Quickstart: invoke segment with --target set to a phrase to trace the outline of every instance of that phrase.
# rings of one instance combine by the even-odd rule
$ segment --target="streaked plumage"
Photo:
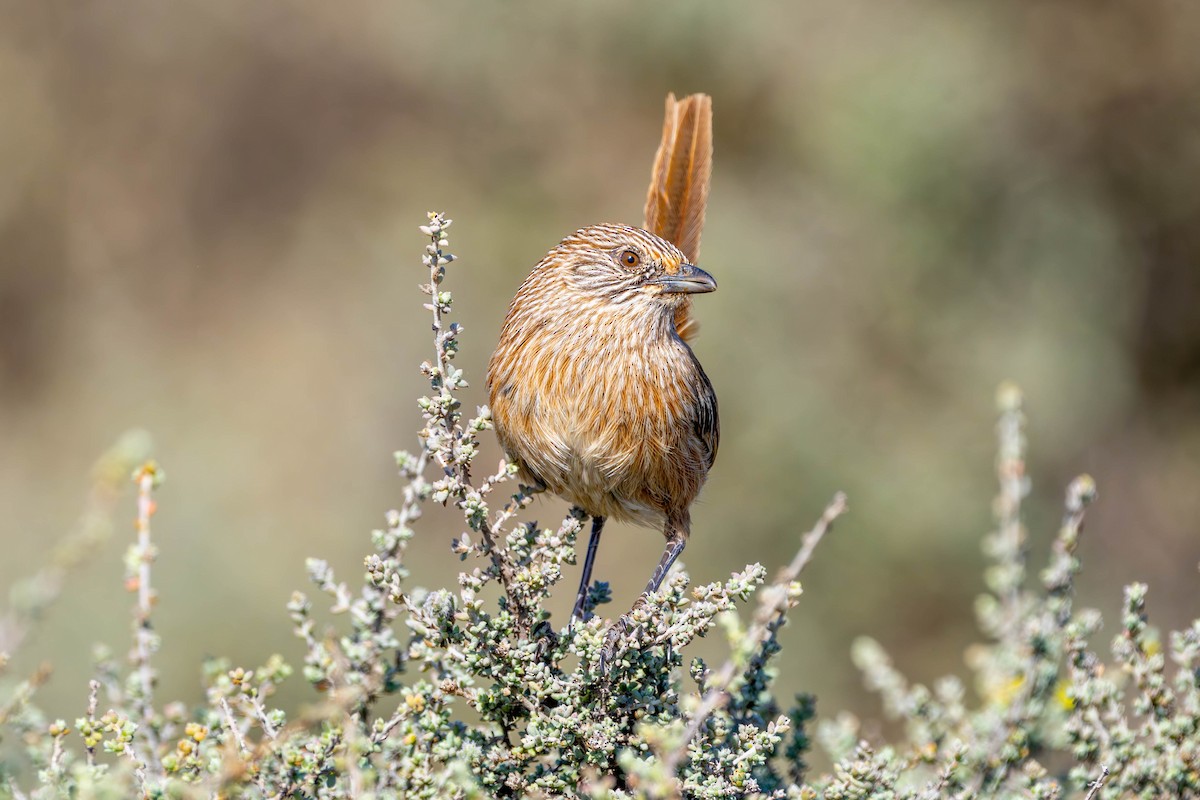
[[[715,391],[687,342],[698,329],[690,313],[692,294],[715,290],[716,282],[695,264],[699,249],[712,162],[711,101],[706,95],[692,95],[679,102],[670,94],[645,209],[645,229],[608,224],[583,228],[567,237],[538,263],[515,294],[488,369],[488,393],[498,438],[526,482],[558,494],[594,518],[573,616],[582,615],[595,556],[606,517],[658,528],[666,538],[665,551],[645,590],[655,592],[685,545],[690,529],[690,510],[715,459],[720,435]],[[602,662],[610,655],[624,617],[606,639]]]
[[[687,531],[689,506],[698,494],[717,451],[718,434],[716,398],[701,365],[675,329],[674,311],[689,294],[667,292],[653,280],[664,275],[678,275],[686,262],[679,248],[639,228],[602,224],[577,231],[552,250],[530,273],[513,299],[488,369],[488,387],[493,417],[502,446],[521,468],[525,480],[562,496],[591,515]],[[617,260],[626,250],[638,252],[641,265],[629,271]]]

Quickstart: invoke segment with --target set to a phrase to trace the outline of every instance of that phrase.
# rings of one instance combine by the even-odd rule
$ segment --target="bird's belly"
[[[586,339],[570,352],[549,349],[533,353],[523,374],[507,373],[494,376],[493,413],[502,445],[521,467],[525,476],[591,514],[662,528],[670,510],[677,515],[688,508],[703,484],[710,462],[705,443],[695,435],[696,387],[704,381],[685,346],[646,349],[645,342],[627,345],[590,333],[596,348],[585,347]]]
[[[644,418],[635,421],[627,414],[609,412],[608,416],[595,414],[574,404],[565,404],[555,409],[541,408],[531,423],[534,434],[529,440],[541,443],[529,449],[522,457],[529,468],[549,489],[592,515],[633,522],[657,528],[663,526],[668,498],[653,491],[647,478],[676,470],[671,458],[677,451],[667,432]]]

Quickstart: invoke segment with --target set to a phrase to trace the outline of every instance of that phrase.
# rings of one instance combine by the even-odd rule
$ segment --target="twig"
[[[814,527],[804,535],[800,549],[789,565],[782,569],[774,583],[762,591],[754,621],[745,638],[749,653],[761,646],[773,622],[791,606],[796,593],[792,585],[811,559],[816,547],[831,527],[833,522],[847,510],[846,495],[839,491],[827,506]],[[663,759],[667,774],[674,775],[691,742],[710,715],[728,699],[728,690],[738,671],[737,659],[731,656],[711,680],[678,745]]]
[[[9,776],[7,780],[8,786],[14,800],[27,800],[27,796],[22,792],[13,777]]]
[[[1099,794],[1099,792],[1110,773],[1109,769],[1104,765],[1101,766],[1101,776],[1097,779],[1089,784],[1089,791],[1083,800],[1094,800]]]
[[[136,567],[137,606],[135,610],[134,631],[135,647],[133,657],[139,688],[135,702],[148,751],[144,759],[148,768],[156,772],[159,743],[154,717],[153,694],[155,678],[151,658],[158,645],[151,624],[151,617],[154,597],[151,585],[151,567],[156,555],[151,538],[150,520],[156,509],[153,492],[161,479],[161,474],[156,464],[152,461],[145,464],[135,472],[134,479],[138,489],[136,526],[138,541],[131,559],[131,567]]]
[[[256,695],[250,699],[252,709],[264,732],[270,740],[275,740],[278,735],[278,730],[270,721],[265,708],[258,696]]]
[[[218,702],[222,712],[226,726],[233,737],[240,753],[244,756],[249,757],[250,751],[242,734],[234,719],[232,712],[227,700],[224,696],[219,696]]]
[[[1027,491],[1023,402],[1021,390],[1014,384],[1006,382],[999,387],[996,398],[1000,413],[996,428],[997,442],[996,476],[1000,487],[995,502],[997,529],[991,540],[992,554],[997,566],[990,584],[999,604],[999,628],[995,633],[1003,652],[1010,655],[1019,652],[1021,647],[1023,600],[1022,591],[1026,575],[1026,533],[1021,520],[1022,501]],[[1006,716],[1008,723],[994,731],[993,749],[1008,735],[1014,720],[1019,720],[1024,713],[1031,688],[1027,675],[1018,675],[1022,680],[1019,695],[1010,703]],[[1008,776],[1010,765],[1007,761],[979,776],[980,790],[997,789]]]
[[[442,314],[449,312],[451,301],[450,293],[438,290],[445,276],[445,266],[454,260],[454,255],[443,249],[448,243],[445,232],[452,222],[442,214],[430,212],[428,225],[420,228],[431,239],[422,262],[430,269],[430,282],[420,288],[432,299],[425,307],[431,311],[435,350],[434,365],[424,364],[423,369],[430,378],[432,388],[439,394],[425,411],[440,429],[435,435],[429,428],[424,449],[438,452],[448,480],[453,486],[452,494],[461,501],[472,490],[469,469],[469,459],[458,458],[465,436],[458,422],[459,415],[452,389],[464,384],[457,376],[462,372],[451,367],[450,347],[461,328],[455,323],[446,328]],[[520,608],[519,599],[512,588],[513,571],[496,540],[496,535],[485,514],[479,520],[478,528],[499,580],[512,607]]]
[[[34,694],[50,677],[52,670],[48,662],[40,663],[29,678],[18,684],[9,698],[0,704],[0,726],[4,725],[13,713],[30,702]]]
[[[845,513],[847,509],[847,498],[844,493],[838,492],[827,506],[817,524],[803,537],[801,547],[792,561],[780,574],[775,583],[779,584],[795,580],[813,557],[816,547],[838,517]]]
[[[1021,613],[1020,591],[1025,577],[1025,533],[1021,520],[1022,500],[1026,492],[1027,479],[1026,474],[1023,399],[1019,388],[1012,384],[1003,384],[998,391],[998,402],[1001,412],[997,425],[998,449],[996,471],[1000,489],[996,502],[998,528],[996,536],[997,558],[1003,569],[997,591],[1005,619],[1003,637],[1006,645],[1011,648],[1016,647]]]
[[[149,447],[149,438],[143,431],[130,431],[98,459],[92,471],[92,485],[82,513],[73,530],[64,536],[54,549],[51,562],[31,577],[16,585],[10,595],[21,600],[12,604],[0,617],[0,673],[4,668],[6,660],[3,656],[14,656],[36,622],[61,594],[67,576],[71,571],[88,562],[91,555],[111,536],[114,510],[130,470],[145,454]]]
[[[86,719],[91,727],[95,728],[97,724],[96,715],[98,700],[98,695],[100,684],[98,680],[92,679],[89,682],[89,690],[87,710],[87,715]],[[90,768],[95,768],[95,745],[85,743],[87,763]]]
[[[492,524],[492,531],[503,531],[504,527],[540,490],[524,486],[519,486],[518,491],[513,494],[510,499],[497,514]],[[481,496],[489,493],[495,484],[507,477],[505,469],[489,477],[480,488]]]
[[[232,711],[226,698],[222,695],[218,699],[226,727],[234,739],[240,755],[245,762],[249,763],[253,762],[253,752],[249,747],[240,728],[233,716]],[[261,770],[254,770],[254,781],[262,796],[266,798],[267,792],[266,782]]]
[[[51,774],[56,778],[60,776],[62,772],[63,744],[64,733],[58,733],[53,736],[53,743],[52,752],[48,767]]]
[[[390,717],[380,730],[374,733],[371,738],[372,744],[379,745],[388,739],[391,733],[403,720],[407,715],[403,707]]]

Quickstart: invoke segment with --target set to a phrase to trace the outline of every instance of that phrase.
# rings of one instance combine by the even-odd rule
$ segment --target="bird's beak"
[[[667,275],[655,279],[650,282],[659,285],[664,293],[705,293],[714,291],[717,287],[715,279],[703,269],[687,263],[682,263],[678,273]]]

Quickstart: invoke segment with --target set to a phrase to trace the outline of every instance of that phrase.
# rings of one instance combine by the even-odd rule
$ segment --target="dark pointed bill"
[[[708,273],[702,269],[693,265],[685,263],[681,265],[678,273],[666,275],[653,279],[649,283],[660,285],[665,293],[705,293],[713,291],[717,288],[716,280]]]

